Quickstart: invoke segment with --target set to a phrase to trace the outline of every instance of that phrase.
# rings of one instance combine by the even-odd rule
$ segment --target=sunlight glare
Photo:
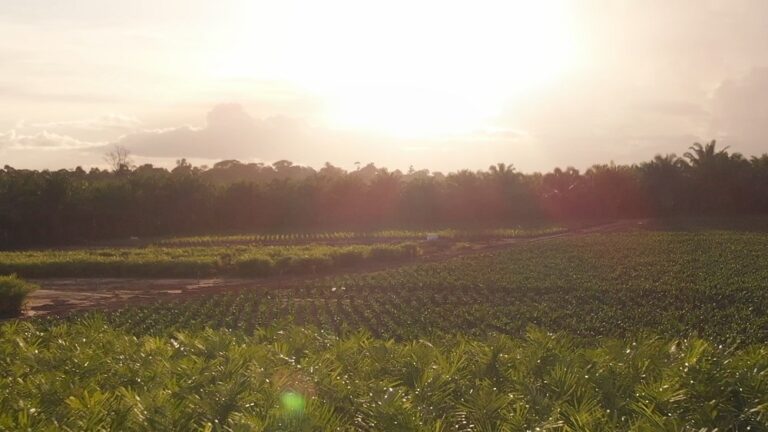
[[[576,46],[566,3],[560,0],[447,2],[434,0],[414,2],[400,0],[376,3],[357,1],[336,0],[328,2],[290,2],[265,10],[248,1],[229,25],[236,30],[227,50],[222,48],[212,69],[215,75],[224,78],[267,79],[290,83],[320,97],[324,103],[327,121],[332,126],[373,130],[401,136],[427,136],[456,133],[479,127],[500,111],[505,102],[522,94],[550,84],[567,71],[574,60]],[[274,19],[249,25],[249,19],[267,13]]]

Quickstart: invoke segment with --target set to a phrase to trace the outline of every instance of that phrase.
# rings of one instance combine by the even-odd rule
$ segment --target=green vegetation
[[[319,279],[301,286],[270,290],[262,288],[100,312],[0,324],[0,430],[199,430],[486,431],[509,430],[601,431],[768,430],[768,266],[765,262],[768,233],[756,231],[696,231],[640,232],[567,236],[543,242],[523,243],[502,252],[461,257],[438,263],[412,265],[385,271]],[[240,261],[259,269],[260,261],[242,253],[227,260],[232,268]],[[221,249],[249,251],[245,246]],[[389,253],[368,251],[369,256]]]
[[[7,276],[0,276],[0,317],[4,317],[15,316],[19,314],[27,296],[29,294],[38,288],[37,285],[27,282],[19,278],[14,274]]]
[[[594,347],[584,347],[568,337],[530,329],[524,339],[495,336],[470,340],[461,337],[438,341],[391,342],[360,333],[341,338],[296,326],[263,328],[252,336],[220,331],[177,333],[173,336],[136,338],[93,318],[74,324],[61,324],[46,328],[19,322],[0,325],[0,430],[262,430],[479,431],[552,429],[564,431],[589,430],[763,430],[768,422],[768,350],[765,346],[734,350],[697,339],[681,340],[638,338],[626,341],[604,340]]]
[[[507,228],[481,229],[471,230],[463,229],[415,230],[394,230],[347,232],[326,232],[251,234],[208,236],[178,237],[160,240],[158,244],[164,246],[193,246],[226,244],[271,243],[328,242],[357,242],[422,240],[435,233],[439,238],[455,241],[474,241],[505,238],[520,238],[540,236],[565,232],[566,228],[554,225],[547,226]]]
[[[256,246],[165,248],[156,247],[138,248],[22,251],[16,252],[0,252],[0,273],[15,273],[27,277],[189,277],[217,275],[264,276],[279,274],[314,273],[367,261],[403,260],[415,257],[418,253],[418,247],[410,242],[397,244],[357,245],[338,247],[319,245],[289,246]]]
[[[569,224],[580,221],[668,216],[740,216],[752,214],[768,215],[768,153],[749,158],[712,143],[695,144],[680,158],[671,153],[634,165],[596,164],[584,171],[570,168],[527,174],[519,172],[511,165],[500,163],[481,171],[459,170],[445,174],[426,170],[393,171],[370,164],[350,172],[329,164],[318,170],[283,160],[270,165],[226,160],[207,168],[192,166],[183,160],[172,170],[146,165],[114,164],[113,171],[90,169],[33,171],[5,166],[0,174],[0,248],[60,245],[135,237],[153,238],[220,233],[252,233],[376,229],[396,227],[456,227],[559,222]]]
[[[128,309],[114,313],[109,318],[114,325],[139,334],[165,334],[182,329],[224,328],[249,332],[264,325],[288,319],[302,325],[310,324],[325,330],[339,333],[364,327],[376,336],[409,339],[455,334],[480,335],[495,332],[521,336],[529,324],[553,331],[562,331],[587,339],[604,336],[630,337],[642,331],[673,337],[696,334],[721,343],[738,340],[742,344],[768,341],[768,266],[765,262],[768,234],[730,232],[690,233],[664,233],[640,232],[569,237],[518,245],[504,252],[462,257],[439,263],[411,265],[381,272],[355,274],[324,279],[295,288],[247,291]]]

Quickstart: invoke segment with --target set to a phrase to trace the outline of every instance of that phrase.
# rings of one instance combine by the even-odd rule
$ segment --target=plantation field
[[[309,279],[296,286],[247,288],[227,294],[203,295],[116,310],[0,323],[0,430],[221,430],[464,431],[531,430],[586,431],[768,430],[768,233],[762,231],[697,229],[688,231],[669,229],[572,235],[514,244],[502,251],[467,255],[437,262],[413,264],[382,271]]]
[[[160,240],[156,244],[164,246],[193,246],[226,244],[295,243],[322,242],[355,242],[410,241],[423,240],[431,235],[435,235],[439,238],[455,241],[474,241],[505,238],[526,238],[559,233],[567,231],[565,227],[553,225],[507,228],[479,229],[471,230],[461,229],[413,230],[349,231],[330,232],[246,234],[203,236],[177,237]]]
[[[341,338],[299,327],[264,328],[252,335],[222,331],[185,332],[163,337],[135,337],[114,329],[97,319],[45,327],[19,322],[0,325],[0,430],[242,431],[516,431],[529,430],[588,431],[765,430],[768,419],[768,350],[765,346],[734,350],[698,339],[682,340],[635,338],[624,341],[602,340],[593,347],[584,347],[564,335],[552,335],[532,329],[522,338],[491,336],[473,339],[462,337],[430,341],[392,342],[357,333]]]
[[[333,268],[347,267],[367,261],[386,261],[410,259],[418,254],[417,245],[410,243],[395,243],[393,244],[335,246],[317,245],[289,246],[236,246],[168,248],[161,247],[22,251],[0,252],[0,274],[16,274],[27,277],[193,277],[216,275],[265,276],[277,274],[291,274],[314,273]]]
[[[245,290],[238,293],[199,297],[192,300],[126,309],[108,316],[113,325],[142,334],[163,334],[182,329],[224,328],[251,332],[258,327],[286,320],[335,332],[364,328],[377,336],[404,339],[459,333],[481,335],[492,331],[520,336],[530,324],[554,331],[564,331],[583,338],[606,336],[623,337],[646,331],[675,338],[695,333],[715,341],[768,342],[768,234],[732,232],[686,233],[640,231],[561,238],[517,245],[503,252],[467,256],[437,263],[411,265],[381,272],[355,274],[316,280],[295,288]]]

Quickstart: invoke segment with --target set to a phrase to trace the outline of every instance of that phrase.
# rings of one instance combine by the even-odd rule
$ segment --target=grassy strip
[[[158,241],[158,245],[167,246],[191,246],[225,244],[270,243],[309,242],[360,241],[393,241],[424,240],[429,235],[436,235],[440,238],[449,239],[455,241],[474,241],[498,238],[515,238],[532,237],[563,232],[567,229],[559,226],[544,226],[540,227],[496,228],[492,229],[442,229],[429,231],[425,230],[388,230],[365,232],[327,232],[305,233],[274,233],[198,236],[170,238]]]
[[[764,430],[768,422],[768,348],[764,345],[735,350],[708,343],[703,339],[667,340],[651,337],[599,341],[594,347],[584,347],[567,336],[530,329],[524,338],[496,336],[396,343],[360,333],[340,338],[297,326],[265,328],[251,336],[211,330],[160,337],[134,337],[108,326],[97,316],[79,322],[45,327],[26,322],[0,324],[0,430],[290,430],[391,431],[604,430],[608,431],[693,430]]]
[[[415,244],[403,243],[382,245],[334,247],[321,245],[275,247],[269,246],[252,246],[197,248],[141,248],[31,251],[0,253],[0,273],[16,273],[25,277],[192,277],[218,275],[265,276],[280,274],[315,273],[365,262],[411,259],[420,252]]]

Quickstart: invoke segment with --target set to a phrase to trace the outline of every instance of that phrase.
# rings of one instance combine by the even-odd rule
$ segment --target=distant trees
[[[700,211],[711,212],[727,208],[733,210],[743,210],[750,207],[749,198],[744,195],[748,186],[745,182],[752,168],[747,160],[739,153],[728,154],[727,147],[717,150],[715,140],[705,144],[696,143],[683,155],[689,165],[688,172],[693,188],[691,197],[695,200],[694,206]]]
[[[130,157],[130,153],[128,149],[119,145],[115,145],[112,150],[105,154],[104,159],[113,170],[115,172],[123,172],[128,171],[134,167],[133,162]]]
[[[171,171],[148,164],[134,167],[129,153],[116,147],[109,157],[111,169],[41,171],[19,170],[6,165],[0,172],[0,247],[76,242],[119,237],[188,234],[222,231],[330,229],[360,229],[400,226],[469,225],[495,225],[542,219],[561,220],[704,214],[768,213],[768,154],[748,159],[714,143],[693,144],[683,156],[661,155],[637,165],[596,165],[583,172],[571,167],[545,173],[521,174],[511,164],[499,163],[484,171],[463,170],[445,175],[424,170],[392,171],[367,163],[350,172],[327,163],[320,171],[281,160],[270,165],[229,160],[218,162],[210,168],[195,167],[182,158]]]
[[[691,198],[685,195],[688,188],[686,173],[688,166],[685,160],[678,158],[674,153],[665,155],[656,155],[653,160],[639,164],[638,168],[641,181],[641,187],[647,203],[656,214],[663,215],[669,215],[684,209]]]

